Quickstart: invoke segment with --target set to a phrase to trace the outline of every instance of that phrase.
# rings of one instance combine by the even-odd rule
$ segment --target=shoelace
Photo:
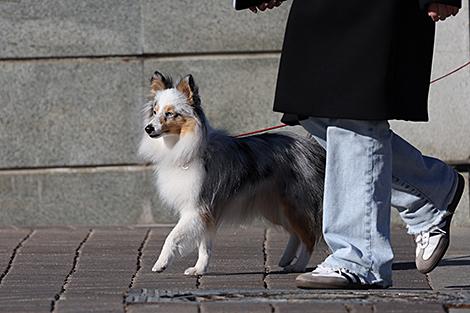
[[[446,234],[446,232],[442,229],[440,228],[442,227],[444,223],[440,223],[442,224],[432,227],[430,230],[421,232],[416,236],[415,240],[418,246],[422,249],[426,248],[429,244],[429,238],[433,236],[442,234]]]
[[[327,267],[320,265],[318,265],[316,269],[313,271],[319,274],[326,274],[335,273],[343,277],[353,283],[358,283],[365,284],[366,282],[362,277],[354,273],[353,273],[346,269],[342,268],[333,268]]]

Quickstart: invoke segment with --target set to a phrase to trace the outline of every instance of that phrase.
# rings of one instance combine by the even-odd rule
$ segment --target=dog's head
[[[200,100],[197,87],[192,76],[188,75],[183,78],[174,86],[171,80],[156,70],[151,79],[151,89],[152,99],[147,105],[145,113],[145,131],[151,138],[157,138],[170,135],[183,136],[188,133],[194,132],[199,122],[198,115],[200,111]]]

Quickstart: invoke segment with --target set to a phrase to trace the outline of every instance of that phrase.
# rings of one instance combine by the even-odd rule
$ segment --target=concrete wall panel
[[[103,164],[111,164],[136,162],[137,132],[141,126],[137,125],[142,99],[142,86],[141,63],[137,61],[126,61],[75,60],[71,61],[4,62],[0,64],[0,147],[4,147],[0,152],[0,168]]]
[[[233,9],[230,0],[223,1],[217,0],[194,1],[188,0],[161,0],[157,1],[143,0],[144,53],[177,53],[247,51],[265,51],[280,50],[289,8],[289,2],[284,3],[281,7],[269,12],[254,14],[248,10],[238,12]]]
[[[141,8],[139,1],[113,0],[82,0],[78,1],[70,0],[11,0],[7,1],[0,1],[0,58],[26,58],[68,56],[118,55],[142,53]]]

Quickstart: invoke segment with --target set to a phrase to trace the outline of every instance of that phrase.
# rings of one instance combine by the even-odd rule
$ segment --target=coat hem
[[[372,117],[370,116],[354,114],[355,115],[343,114],[334,114],[336,115],[329,114],[325,114],[309,112],[295,112],[277,109],[273,109],[274,112],[282,113],[284,114],[281,119],[282,122],[289,125],[300,125],[299,121],[306,119],[310,117],[331,118],[340,119],[367,120],[397,120],[413,122],[429,122],[429,116],[406,117],[406,118],[395,114],[379,116],[375,115]]]

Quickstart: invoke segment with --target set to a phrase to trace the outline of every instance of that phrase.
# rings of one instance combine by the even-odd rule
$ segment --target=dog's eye
[[[167,117],[173,117],[175,114],[172,112],[166,112],[165,115]]]
[[[153,114],[156,115],[158,113],[154,110],[153,109]]]

